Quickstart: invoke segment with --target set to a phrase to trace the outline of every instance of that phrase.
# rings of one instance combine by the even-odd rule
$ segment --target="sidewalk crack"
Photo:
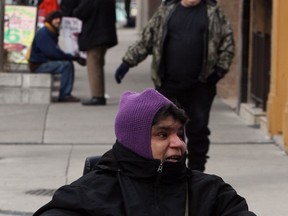
[[[45,134],[47,122],[49,109],[50,109],[50,105],[48,105],[45,112],[45,117],[44,124],[43,128],[42,139],[41,143],[44,144],[45,138]]]
[[[70,166],[72,153],[73,151],[74,145],[71,145],[67,160],[67,164],[65,174],[65,184],[68,184],[68,175]]]

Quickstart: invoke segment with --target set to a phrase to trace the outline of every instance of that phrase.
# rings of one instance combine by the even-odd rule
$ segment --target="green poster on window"
[[[29,6],[5,5],[5,14],[4,37],[4,47],[8,52],[9,57],[8,61],[11,63],[27,63],[25,56],[27,51],[31,44],[35,34],[36,21],[37,17],[37,8]]]

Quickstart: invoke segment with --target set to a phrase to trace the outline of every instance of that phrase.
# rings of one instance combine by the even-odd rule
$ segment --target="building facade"
[[[224,99],[230,101],[242,118],[249,124],[254,125],[258,125],[288,153],[288,63],[287,59],[288,51],[288,41],[287,43],[288,30],[286,24],[288,17],[288,1],[284,0],[218,0],[228,17],[232,25],[234,31],[236,48],[236,55],[230,72],[218,86],[220,96]]]

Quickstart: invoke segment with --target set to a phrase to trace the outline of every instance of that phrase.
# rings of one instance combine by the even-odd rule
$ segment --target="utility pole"
[[[4,27],[5,19],[4,21],[5,15],[5,2],[6,1],[2,0],[0,2],[0,72],[3,72],[4,70]]]

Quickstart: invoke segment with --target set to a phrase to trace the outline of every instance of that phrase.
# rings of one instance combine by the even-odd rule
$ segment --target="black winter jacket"
[[[116,19],[115,0],[81,0],[77,7],[73,11],[73,15],[78,18],[82,21],[82,29],[79,38],[78,44],[81,51],[86,51],[97,46],[106,46],[109,48],[116,45],[118,43],[116,29]]]
[[[63,15],[63,16],[68,17],[73,17],[73,11],[77,6],[79,4],[79,0],[61,0],[60,4],[60,8]]]
[[[187,169],[185,163],[185,158],[176,163],[164,162],[162,165],[159,160],[147,159],[143,158],[132,152],[117,142],[110,151],[103,155],[95,170],[85,175],[70,185],[64,186],[57,190],[53,197],[52,201],[41,208],[33,215],[36,216],[99,216],[185,216],[186,197],[187,193],[189,197],[188,201],[189,215],[194,216],[255,216],[255,214],[249,211],[245,199],[239,196],[231,186],[227,184],[219,177],[198,172]]]

